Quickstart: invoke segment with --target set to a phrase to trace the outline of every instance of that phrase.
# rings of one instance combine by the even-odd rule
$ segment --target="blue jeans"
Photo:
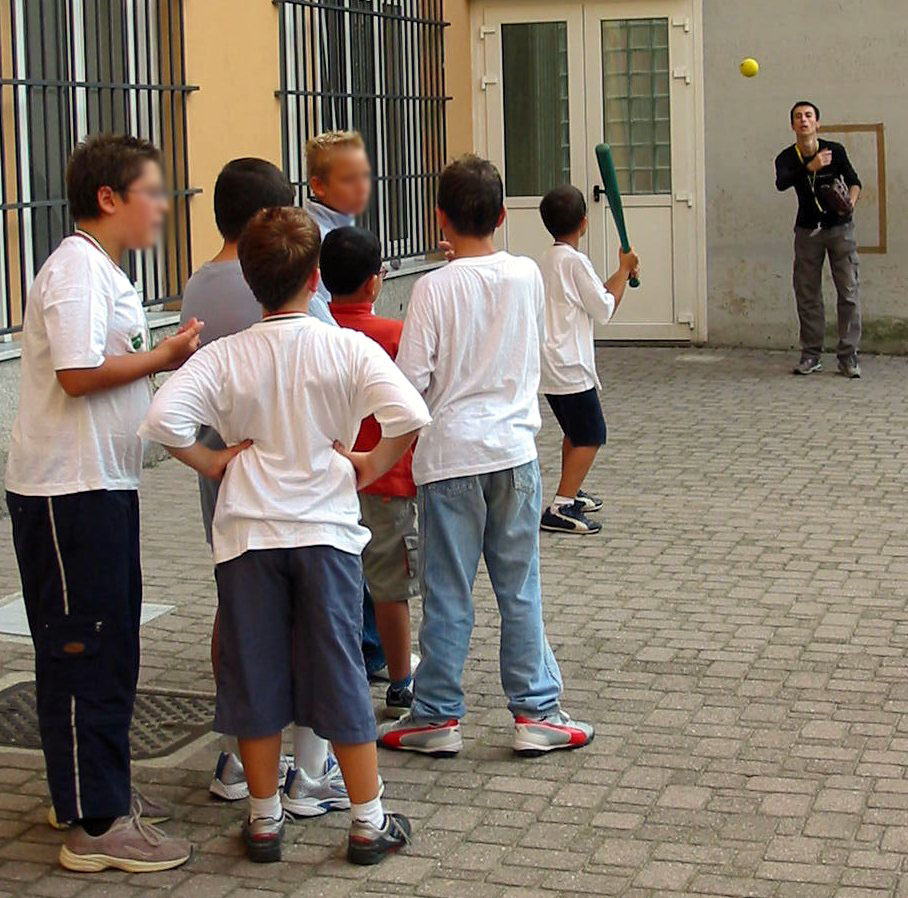
[[[465,713],[462,677],[474,621],[472,592],[480,557],[484,557],[501,615],[500,656],[501,681],[512,714],[541,715],[558,709],[562,685],[560,672],[544,632],[539,565],[539,527],[541,511],[541,478],[536,460],[516,468],[434,482],[418,487],[419,539],[419,569],[423,595],[423,616],[419,637],[422,659],[414,677],[414,699],[410,715],[418,721],[442,721],[453,718],[460,719]]]

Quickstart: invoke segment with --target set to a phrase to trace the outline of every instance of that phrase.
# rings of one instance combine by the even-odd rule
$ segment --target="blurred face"
[[[161,168],[157,163],[150,160],[145,163],[140,175],[122,192],[115,191],[108,187],[102,187],[97,196],[102,213],[108,216],[115,216],[117,220],[118,236],[126,249],[144,249],[155,245],[160,235],[169,206],[169,201]]]
[[[792,128],[799,137],[811,137],[817,133],[819,126],[814,109],[810,106],[799,106],[794,110],[792,118]]]
[[[319,201],[341,213],[356,216],[361,215],[368,206],[372,187],[371,166],[365,150],[353,147],[336,149],[332,154],[329,172],[325,178],[313,177],[310,182],[314,194]]]

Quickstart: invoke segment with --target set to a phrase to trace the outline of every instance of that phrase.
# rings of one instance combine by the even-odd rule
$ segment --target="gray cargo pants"
[[[793,283],[800,325],[800,340],[803,356],[819,357],[823,350],[825,319],[822,291],[822,272],[824,260],[828,252],[831,271],[837,292],[837,311],[839,340],[836,352],[840,359],[857,354],[861,333],[861,313],[859,301],[859,261],[853,221],[839,226],[815,231],[795,227]]]

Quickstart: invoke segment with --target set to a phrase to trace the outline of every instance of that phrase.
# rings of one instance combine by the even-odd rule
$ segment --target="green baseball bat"
[[[609,144],[604,143],[598,145],[595,150],[598,164],[604,184],[604,189],[617,230],[622,250],[627,252],[632,248],[627,233],[622,201],[612,154]],[[639,278],[631,277],[628,284],[633,288],[638,287],[640,283]]]

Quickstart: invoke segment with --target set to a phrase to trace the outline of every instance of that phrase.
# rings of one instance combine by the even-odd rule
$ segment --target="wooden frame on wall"
[[[867,133],[875,135],[877,167],[878,225],[878,239],[875,245],[858,246],[858,252],[868,254],[887,254],[887,206],[884,123],[854,124],[836,124],[826,125],[821,123],[821,136],[838,133]]]

